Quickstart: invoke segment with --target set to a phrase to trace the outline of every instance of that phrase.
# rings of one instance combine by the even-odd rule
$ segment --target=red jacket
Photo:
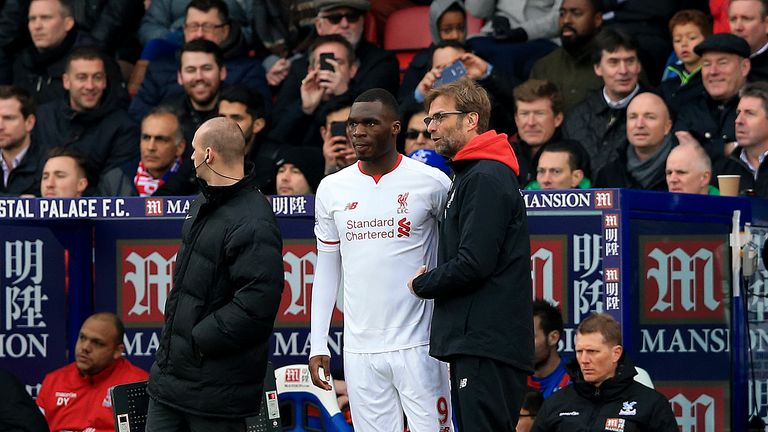
[[[145,380],[149,377],[147,372],[133,365],[124,358],[120,358],[112,366],[93,376],[82,376],[74,363],[47,374],[42,384],[36,401],[43,411],[51,432],[66,430],[96,432],[114,432],[114,424],[111,399],[108,390],[115,385]]]

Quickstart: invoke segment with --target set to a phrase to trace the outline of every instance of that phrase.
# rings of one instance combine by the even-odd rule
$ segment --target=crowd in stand
[[[212,117],[225,116],[240,124],[248,144],[247,160],[265,194],[313,193],[321,178],[357,161],[344,127],[354,97],[375,86],[397,95],[403,125],[399,151],[450,173],[448,161],[438,154],[423,122],[425,93],[459,75],[478,82],[492,96],[491,128],[507,135],[520,163],[519,183],[528,189],[623,187],[663,191],[717,194],[716,175],[739,174],[742,194],[768,197],[768,83],[768,2],[761,0],[511,0],[400,0],[397,7],[428,5],[432,44],[416,53],[402,75],[396,54],[381,48],[377,35],[364,27],[378,22],[380,30],[393,6],[367,0],[312,0],[285,2],[264,0],[4,0],[0,13],[0,163],[3,173],[0,196],[119,196],[190,195],[198,192],[190,145],[196,128]],[[469,15],[485,20],[480,34],[467,34]]]

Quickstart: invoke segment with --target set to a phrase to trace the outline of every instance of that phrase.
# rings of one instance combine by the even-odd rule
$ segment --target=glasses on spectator
[[[426,130],[425,130],[408,129],[405,134],[406,139],[412,139],[410,140],[417,139],[421,134],[424,138],[428,139],[431,138],[431,133]]]
[[[223,28],[226,24],[218,24],[206,23],[202,24],[198,23],[188,23],[183,26],[186,31],[195,32],[199,31],[201,29],[206,33],[210,33],[216,30]]]
[[[351,12],[334,14],[324,15],[319,17],[322,19],[328,20],[331,24],[336,25],[341,23],[342,19],[346,18],[349,23],[356,23],[362,17],[362,13],[358,11],[353,11]]]
[[[446,112],[438,112],[433,115],[429,117],[424,117],[424,123],[428,128],[433,121],[439,125],[446,116],[451,115],[460,115],[467,114],[467,112],[461,111],[448,111]]]

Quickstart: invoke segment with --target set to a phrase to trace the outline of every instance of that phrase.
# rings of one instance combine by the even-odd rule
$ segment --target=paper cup
[[[717,175],[718,182],[718,186],[720,191],[721,196],[739,196],[739,187],[740,175]]]

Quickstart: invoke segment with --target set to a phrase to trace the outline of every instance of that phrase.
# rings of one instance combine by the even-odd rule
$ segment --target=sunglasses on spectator
[[[431,138],[431,134],[426,130],[425,130],[408,129],[405,134],[406,139],[416,139],[420,136],[418,135],[423,135],[423,137],[427,139]]]
[[[349,23],[354,23],[358,21],[362,17],[362,13],[358,11],[354,11],[352,12],[342,13],[325,15],[320,17],[320,18],[328,20],[331,24],[336,25],[341,23],[342,19],[346,18]]]

